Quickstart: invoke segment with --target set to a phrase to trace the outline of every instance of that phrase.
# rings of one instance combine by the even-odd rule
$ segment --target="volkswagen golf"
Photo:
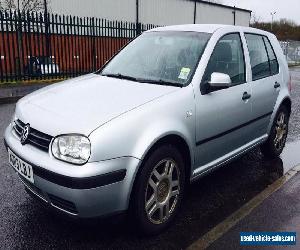
[[[212,170],[218,168],[258,145],[265,157],[279,157],[285,145],[291,108],[291,86],[287,63],[276,37],[272,34],[252,28],[220,25],[180,25],[158,28],[145,32],[131,42],[96,72],[49,86],[24,97],[17,103],[15,113],[5,132],[5,143],[8,153],[8,160],[29,193],[50,207],[72,217],[85,218],[113,215],[129,211],[139,229],[147,234],[159,233],[171,224],[179,210],[187,185]]]

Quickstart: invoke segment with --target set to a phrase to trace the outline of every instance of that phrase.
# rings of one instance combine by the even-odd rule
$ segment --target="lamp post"
[[[272,17],[271,27],[271,31],[273,31],[273,26],[274,16],[275,16],[277,12],[275,11],[270,13]]]

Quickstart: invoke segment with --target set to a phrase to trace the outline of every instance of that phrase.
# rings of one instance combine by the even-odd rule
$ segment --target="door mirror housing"
[[[209,83],[209,87],[210,86],[212,90],[219,89],[229,88],[231,85],[231,79],[229,75],[227,74],[216,72],[215,72],[211,74],[211,79]]]

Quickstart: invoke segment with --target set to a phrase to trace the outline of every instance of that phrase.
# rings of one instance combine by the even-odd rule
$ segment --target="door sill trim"
[[[266,134],[256,139],[237,149],[213,161],[205,165],[199,167],[194,170],[192,174],[191,182],[192,182],[204,175],[226,164],[245,153],[254,148],[263,142],[268,139],[268,134]]]

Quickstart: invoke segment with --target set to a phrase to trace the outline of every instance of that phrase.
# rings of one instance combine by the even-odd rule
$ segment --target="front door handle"
[[[244,92],[242,98],[243,101],[247,100],[251,98],[251,94],[249,94],[246,92]]]
[[[279,83],[276,81],[274,85],[275,90],[276,89],[280,87],[280,83]]]

